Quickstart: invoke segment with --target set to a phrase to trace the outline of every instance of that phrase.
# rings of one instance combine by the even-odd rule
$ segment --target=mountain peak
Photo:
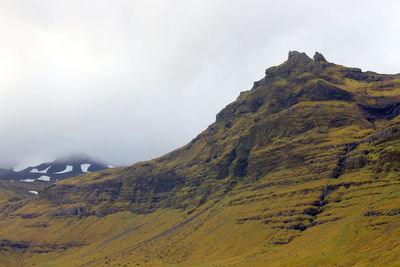
[[[289,51],[288,54],[288,61],[299,60],[308,62],[312,61],[312,59],[304,52],[300,52],[293,50],[295,51]],[[317,51],[316,51],[313,57],[313,59],[315,62],[327,62],[325,58],[322,54]]]
[[[327,62],[325,58],[321,53],[317,52],[316,51],[313,57],[314,61],[319,62]]]
[[[307,56],[307,54],[303,52],[293,51],[289,51],[288,54],[288,61],[294,60],[298,59],[304,61],[309,61],[313,60],[311,58]]]
[[[265,81],[272,81],[275,77],[279,76],[282,78],[287,78],[290,76],[297,75],[306,72],[311,72],[315,69],[318,64],[305,53],[296,51],[289,51],[287,61],[279,65],[268,68],[265,73],[266,74]],[[263,80],[255,83],[256,86],[263,84]]]
[[[54,162],[73,162],[88,161],[93,160],[91,157],[85,154],[81,153],[76,153],[69,155],[60,157],[54,160]]]

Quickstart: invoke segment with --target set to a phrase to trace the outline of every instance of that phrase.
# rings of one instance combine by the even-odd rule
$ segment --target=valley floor
[[[0,262],[2,266],[312,266],[400,266],[400,180],[389,177],[375,177],[374,173],[368,171],[348,172],[339,179],[330,178],[310,180],[305,175],[302,183],[295,183],[290,187],[279,185],[279,176],[282,180],[291,173],[283,172],[274,174],[276,185],[260,183],[238,187],[222,196],[217,196],[194,210],[160,209],[148,214],[136,214],[129,212],[120,212],[102,217],[92,216],[49,216],[47,212],[50,208],[46,202],[40,201],[25,205],[0,221]],[[320,196],[325,189],[327,195],[321,204]]]

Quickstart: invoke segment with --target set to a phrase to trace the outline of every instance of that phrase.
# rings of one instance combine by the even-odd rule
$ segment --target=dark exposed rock
[[[394,208],[396,209],[393,209],[385,211],[369,211],[365,213],[364,212],[364,216],[368,216],[366,217],[373,216],[395,216],[400,214],[400,209],[398,208]]]
[[[275,73],[274,72],[269,70],[268,68],[265,72],[265,78],[267,81],[271,80],[275,77]]]
[[[72,207],[70,208],[61,208],[55,211],[49,213],[49,216],[59,217],[72,216],[81,216],[83,212],[84,208],[82,207]]]
[[[35,213],[32,213],[28,214],[24,214],[20,215],[21,218],[26,219],[30,219],[35,218],[40,216],[42,214]]]
[[[30,225],[24,226],[27,228],[47,228],[49,225],[46,223],[41,223],[37,222],[35,223],[34,223]]]
[[[338,160],[337,165],[332,172],[331,175],[332,178],[337,178],[343,174],[345,170],[345,166],[347,159],[348,154],[357,147],[357,144],[355,143],[351,143],[353,144],[348,144],[345,148],[343,152],[343,155],[339,155],[339,159]]]
[[[316,51],[313,57],[314,61],[319,62],[327,62],[325,58],[321,53],[317,52]]]
[[[368,71],[366,72],[362,72],[362,70],[358,68],[346,68],[341,71],[344,72],[344,77],[347,78],[359,81],[372,82],[376,82],[390,80],[394,78],[394,76],[392,75],[380,75],[376,73]]]
[[[228,176],[229,174],[229,169],[233,161],[235,160],[236,156],[236,149],[234,149],[230,152],[228,153],[223,156],[221,161],[219,161],[216,167],[218,174],[217,179],[222,179]]]
[[[352,101],[353,97],[352,94],[340,88],[335,86],[328,83],[323,80],[318,80],[317,82],[309,85],[304,86],[301,90],[298,95],[299,98],[308,99],[312,101],[320,101],[335,100]]]
[[[7,248],[20,249],[27,249],[29,246],[28,242],[14,241],[5,239],[1,239],[3,240],[0,240],[0,250],[3,250]]]
[[[254,144],[254,135],[250,135],[245,137],[240,138],[237,147],[237,154],[236,159],[234,163],[233,170],[233,176],[242,177],[246,176],[247,172],[249,154]]]
[[[379,105],[374,105],[362,104],[360,105],[366,113],[366,117],[369,121],[373,121],[379,119],[392,119],[399,115],[400,113],[400,103],[392,103],[394,104],[390,104],[384,105],[385,104]]]
[[[297,51],[289,51],[288,55],[288,59],[289,61],[292,60],[297,59],[302,60],[307,62],[311,61],[311,58],[308,57],[306,53],[302,52],[301,53]]]

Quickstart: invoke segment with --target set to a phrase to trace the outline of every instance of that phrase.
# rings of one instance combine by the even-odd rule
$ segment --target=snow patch
[[[116,166],[110,165],[108,165],[108,168],[114,168]]]
[[[73,170],[73,166],[71,165],[66,165],[66,166],[65,170],[58,172],[53,173],[55,174],[61,174],[71,172]]]
[[[34,179],[26,179],[22,180],[19,180],[25,182],[30,182],[28,183],[33,182],[36,180]]]
[[[42,175],[44,176],[42,176],[36,179],[41,181],[45,181],[49,182],[51,178],[52,177],[46,176]]]
[[[38,195],[38,192],[36,191],[30,190],[29,192],[33,194]]]
[[[87,173],[89,172],[88,169],[91,165],[92,164],[81,164],[81,168],[82,172]]]
[[[46,173],[47,173],[47,172],[50,168],[52,166],[50,166],[44,170],[39,171],[37,168],[30,169],[32,170],[29,172],[34,173],[44,173],[42,174]]]

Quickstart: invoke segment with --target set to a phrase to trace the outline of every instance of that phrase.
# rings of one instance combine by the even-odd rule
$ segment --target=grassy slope
[[[400,93],[399,77],[361,73],[356,70],[323,62],[317,63],[300,54],[281,65],[268,69],[266,77],[217,115],[217,121],[186,146],[155,160],[136,164],[128,168],[114,169],[66,180],[50,187],[37,200],[17,202],[15,211],[3,210],[0,226],[0,236],[3,241],[0,253],[0,262],[14,266],[25,264],[31,266],[189,266],[263,266],[356,265],[361,266],[375,265],[395,266],[400,264],[400,175],[400,119],[389,117],[397,111],[382,112],[387,105],[395,104]]]

